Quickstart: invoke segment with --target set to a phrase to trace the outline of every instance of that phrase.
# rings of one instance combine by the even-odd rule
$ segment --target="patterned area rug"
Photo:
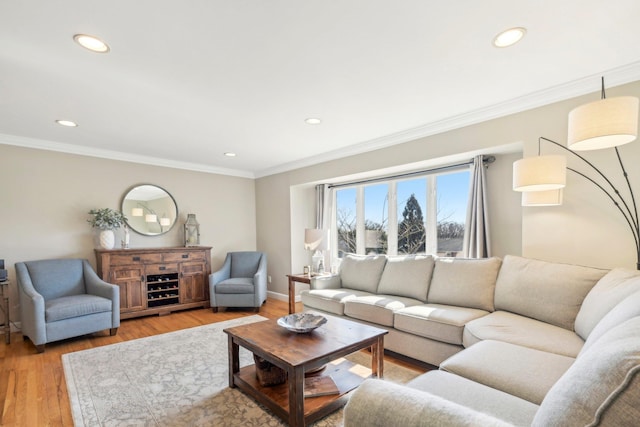
[[[228,327],[265,320],[261,315],[246,317],[62,355],[66,381],[75,426],[84,426],[284,426],[280,419],[237,389],[228,388],[227,336],[222,330]],[[385,379],[400,383],[404,383],[417,376],[418,372],[387,362],[385,366]],[[342,409],[313,424],[318,427],[342,426]],[[352,361],[370,367],[370,356],[360,352],[347,357]],[[245,366],[253,363],[252,354],[241,348],[240,365]]]

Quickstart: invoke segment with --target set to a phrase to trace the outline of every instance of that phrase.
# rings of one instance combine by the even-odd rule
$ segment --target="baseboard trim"
[[[276,300],[288,302],[289,300],[288,294],[284,294],[272,291],[267,291],[267,296]],[[295,302],[301,302],[301,298],[300,295],[296,295],[298,296],[295,296]]]

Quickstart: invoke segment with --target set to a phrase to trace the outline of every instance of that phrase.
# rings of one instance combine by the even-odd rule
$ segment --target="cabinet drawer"
[[[182,252],[178,252],[166,253],[163,254],[163,260],[166,262],[170,262],[193,261],[205,261],[205,253],[200,251],[196,252],[188,252],[186,251]]]
[[[158,263],[162,262],[162,255],[158,253],[151,253],[147,254],[142,254],[120,255],[111,255],[111,266],[129,265],[143,263],[143,264],[152,263]]]
[[[178,264],[172,263],[168,263],[166,264],[160,264],[148,265],[145,267],[145,271],[146,275],[154,274],[173,273],[178,272]]]

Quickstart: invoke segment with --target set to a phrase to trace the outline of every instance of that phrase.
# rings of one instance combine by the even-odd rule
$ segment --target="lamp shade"
[[[557,190],[538,191],[522,192],[522,198],[521,202],[522,206],[557,206],[562,204],[563,196],[563,189],[555,189]]]
[[[527,157],[513,163],[513,189],[516,191],[535,191],[556,190],[564,187],[566,183],[566,157],[559,155],[546,155],[548,156]]]
[[[132,216],[135,217],[142,217],[143,215],[143,208],[133,208],[132,211]]]
[[[325,229],[305,229],[304,246],[306,250],[319,250],[321,251],[329,249],[329,231]]]
[[[568,147],[575,151],[609,148],[625,144],[637,139],[638,123],[639,101],[637,97],[625,96],[604,99],[586,104],[574,109],[569,113],[568,126]]]

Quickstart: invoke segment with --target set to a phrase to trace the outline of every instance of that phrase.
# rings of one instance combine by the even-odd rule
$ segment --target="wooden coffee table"
[[[347,400],[347,394],[368,377],[383,377],[383,338],[387,331],[330,315],[322,314],[328,319],[327,323],[309,333],[302,334],[291,332],[277,325],[275,319],[224,329],[228,335],[229,383],[230,388],[238,388],[268,408],[291,426],[305,426],[325,416],[343,406]],[[257,380],[254,365],[239,369],[239,346],[241,346],[286,371],[288,379],[284,384],[273,386],[261,386]],[[316,370],[327,365],[318,375],[331,375],[339,389],[339,394],[320,396],[305,399],[303,395],[305,372]],[[370,369],[355,364],[342,357],[366,348],[370,348],[372,360]]]

